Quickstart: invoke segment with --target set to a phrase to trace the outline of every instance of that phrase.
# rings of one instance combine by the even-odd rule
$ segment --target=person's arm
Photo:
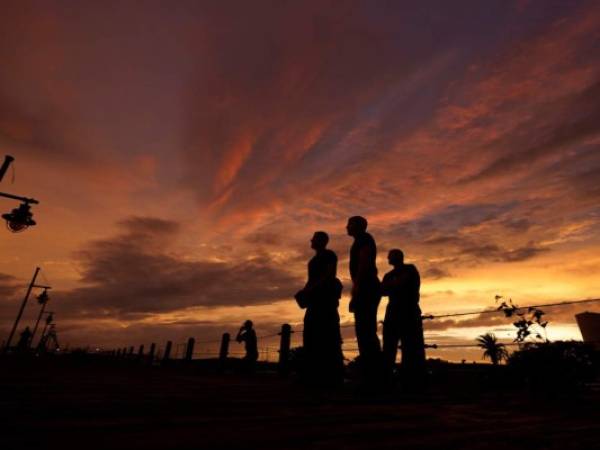
[[[240,343],[244,340],[244,329],[242,326],[238,332],[237,337],[236,335],[236,340],[239,344]]]
[[[324,271],[319,278],[318,278],[313,286],[313,290],[321,287],[336,277],[336,272],[337,266],[336,261],[330,261],[325,267]]]
[[[328,260],[323,272],[321,273],[319,277],[314,280],[309,287],[308,283],[306,289],[311,290],[315,290],[321,287],[331,280],[336,277],[337,267],[337,257],[331,256]]]
[[[420,275],[416,267],[413,265],[412,267],[413,269],[412,284],[411,286],[413,294],[415,295],[415,300],[417,304],[419,300],[420,282]]]
[[[381,287],[382,296],[389,296],[391,292],[391,288],[390,284],[391,278],[389,273],[385,275],[384,276],[382,280]]]
[[[395,273],[389,277],[387,281],[387,287],[388,291],[400,287],[403,283],[405,278],[405,274],[401,273],[399,274]]]
[[[373,250],[369,245],[364,245],[360,250],[359,254],[359,258],[357,270],[357,275],[355,280],[353,284],[352,295],[355,296],[358,292],[362,284],[370,275],[369,271],[370,271],[371,262],[373,259]]]
[[[361,249],[359,255],[358,273],[357,280],[360,282],[370,275],[369,273],[371,262],[373,258],[373,252],[370,246],[365,245]]]

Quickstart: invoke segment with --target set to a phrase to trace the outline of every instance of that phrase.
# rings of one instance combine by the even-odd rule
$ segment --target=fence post
[[[134,351],[134,346],[130,346],[129,348],[128,357],[131,358],[133,357]]]
[[[120,359],[122,350],[119,348],[118,350],[117,348],[116,355],[117,359]]]
[[[230,339],[230,335],[229,333],[225,333],[222,335],[222,339],[220,349],[219,358],[220,360],[224,360],[227,358],[228,354]]]
[[[141,361],[143,359],[144,351],[144,345],[142,344],[139,346],[137,358]]]
[[[230,333],[223,333],[222,337],[219,355],[219,372],[224,372],[226,364],[228,355],[230,339]]]
[[[195,343],[195,339],[191,336],[188,340],[186,350],[185,357],[185,361],[187,362],[191,362],[193,355],[193,351]]]
[[[156,348],[156,344],[155,343],[151,343],[150,350],[149,348],[148,358],[147,358],[150,365],[153,365]]]
[[[168,340],[166,344],[163,357],[163,364],[167,363],[169,360],[171,352],[172,346],[172,341]]]
[[[280,343],[278,371],[281,376],[286,376],[289,372],[289,358],[290,348],[291,334],[292,332],[290,324],[283,324],[281,330],[279,334],[281,336]]]

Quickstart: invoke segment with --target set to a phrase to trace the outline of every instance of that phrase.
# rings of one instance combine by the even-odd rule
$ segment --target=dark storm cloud
[[[178,224],[160,219],[135,217],[121,222],[123,233],[113,238],[91,242],[79,255],[82,273],[81,278],[86,286],[72,291],[61,293],[61,303],[69,310],[91,315],[110,316],[116,315],[138,317],[157,312],[172,311],[193,306],[244,306],[269,303],[291,296],[295,288],[303,282],[281,268],[274,266],[266,256],[226,261],[189,261],[168,253],[166,249],[177,234]]]
[[[534,243],[529,243],[529,245],[509,250],[500,251],[496,257],[505,262],[518,262],[527,260],[532,258],[536,256],[550,250],[547,248],[543,248],[538,246]]]
[[[68,132],[64,128],[64,123],[71,121],[60,111],[48,105],[33,111],[25,111],[22,106],[10,99],[8,95],[1,91],[2,87],[0,83],[0,142],[5,147],[16,149],[21,153],[29,153],[36,157],[41,157],[45,159],[50,157],[54,158],[68,156],[72,158],[79,158],[83,156],[81,149],[73,142],[69,142]]]
[[[600,122],[600,82],[596,82],[582,91],[570,96],[539,106],[540,110],[547,112],[542,115],[534,116],[529,120],[522,123],[518,128],[511,130],[510,134],[499,139],[492,147],[501,151],[502,156],[473,176],[468,181],[500,175],[504,175],[533,163],[542,157],[546,157],[555,152],[560,151],[589,137],[600,135],[600,130],[598,126]],[[535,137],[532,137],[532,130],[535,130]],[[530,144],[533,138],[534,143]]]
[[[274,246],[280,246],[285,238],[282,234],[276,232],[266,231],[259,231],[250,234],[245,237],[244,241],[248,243],[257,245]]]
[[[451,277],[451,273],[447,270],[444,269],[440,267],[430,267],[425,270],[425,271],[421,273],[422,278],[427,279],[432,279],[436,280],[444,278],[448,278]]]
[[[448,244],[457,238],[453,234],[470,227],[497,220],[504,217],[518,206],[518,202],[513,201],[500,204],[493,204],[449,205],[436,210],[423,216],[390,228],[388,233],[403,236],[430,244]]]
[[[204,8],[208,25],[200,37],[204,58],[190,112],[189,143],[186,156],[191,170],[185,181],[205,201],[212,201],[216,209],[231,214],[236,211],[268,208],[311,194],[330,192],[350,174],[377,165],[379,156],[389,153],[397,143],[433,116],[450,83],[463,74],[467,61],[486,55],[503,40],[507,25],[515,37],[530,32],[539,19],[550,20],[563,10],[559,3],[551,3],[542,13],[534,7],[535,20],[525,14],[515,16],[516,8],[504,2],[462,2],[458,5],[435,1],[408,5],[400,3],[326,2],[278,3],[265,10],[243,2],[237,4],[235,17],[230,14],[230,2]]]
[[[0,304],[6,304],[6,300],[12,299],[18,291],[19,289],[23,289],[21,285],[17,283],[17,279],[11,275],[0,273]]]
[[[485,225],[494,230],[506,228],[518,234],[529,229],[530,225],[527,219],[512,217],[517,214],[520,205],[517,201],[498,204],[450,205],[415,219],[390,228],[382,233],[386,242],[406,242],[412,245],[435,248],[439,255],[444,255],[448,262],[463,263],[457,258],[467,259],[477,263],[488,262],[517,262],[530,259],[547,250],[532,241],[509,245],[501,240],[497,232],[487,233],[472,233],[469,228]],[[448,275],[448,268],[441,267],[443,260],[439,265],[425,270],[431,278],[440,278]]]
[[[473,257],[477,260],[482,261],[518,262],[527,260],[532,258],[543,252],[549,250],[535,245],[533,242],[525,246],[512,249],[503,248],[495,244],[485,243],[473,243],[466,239],[459,244],[459,250],[460,254]]]
[[[20,282],[14,277],[8,274],[0,273],[0,327],[8,327],[8,324],[12,323],[17,312],[23,296],[25,295],[26,289],[25,283]],[[2,336],[5,336],[9,332],[6,329],[7,333]]]
[[[600,183],[597,182],[600,178],[600,159],[597,157],[600,152],[600,139],[593,139],[588,142],[574,148],[567,154],[549,166],[540,174],[547,184],[556,186],[556,190],[562,189],[563,196],[574,202],[580,202],[584,203],[594,202],[600,194]]]
[[[525,245],[514,248],[506,248],[498,244],[491,242],[486,242],[467,236],[458,234],[450,235],[438,236],[424,240],[423,244],[443,249],[446,254],[455,255],[468,257],[477,262],[518,262],[530,259],[544,252],[548,251],[548,248],[541,247],[533,242],[530,242]]]
[[[515,232],[524,232],[528,231],[532,224],[531,221],[525,218],[516,219],[512,218],[507,218],[503,220],[502,219],[501,224],[508,229]]]

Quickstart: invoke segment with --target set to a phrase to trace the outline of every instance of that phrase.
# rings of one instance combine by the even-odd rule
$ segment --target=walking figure
[[[379,280],[377,275],[376,258],[377,251],[375,240],[367,231],[368,224],[366,218],[359,216],[350,217],[347,224],[347,234],[355,239],[351,248],[349,268],[353,285],[349,308],[355,317],[355,329],[359,352],[359,366],[362,373],[362,382],[365,387],[375,388],[380,380],[381,370],[381,351],[380,342],[377,333],[377,312],[381,297]]]
[[[236,337],[236,341],[240,343],[244,342],[246,354],[243,359],[244,371],[250,373],[254,372],[255,364],[258,358],[257,337],[251,320],[246,320],[240,328]]]
[[[398,249],[392,249],[388,255],[388,260],[393,269],[384,276],[382,283],[382,295],[390,297],[386,310],[383,332],[383,350],[385,370],[388,381],[392,379],[399,341],[401,347],[403,379],[407,387],[416,388],[422,386],[425,372],[425,353],[421,311],[419,306],[420,290],[420,277],[417,268],[412,264],[404,264],[404,253]]]
[[[308,279],[304,288],[297,293],[295,297],[300,307],[307,310],[304,317],[303,344],[305,359],[303,374],[304,379],[308,384],[322,386],[331,386],[343,382],[343,356],[341,348],[342,343],[338,308],[342,290],[342,284],[336,276],[337,272],[337,255],[333,251],[326,248],[329,240],[328,234],[322,231],[316,231],[311,240],[311,247],[315,252],[315,256],[308,262]]]

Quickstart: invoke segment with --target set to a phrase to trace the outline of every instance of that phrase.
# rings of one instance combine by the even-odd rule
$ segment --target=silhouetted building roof
[[[594,343],[594,345],[600,346],[600,313],[588,312],[584,312],[576,315],[575,316],[582,335],[584,342]]]

